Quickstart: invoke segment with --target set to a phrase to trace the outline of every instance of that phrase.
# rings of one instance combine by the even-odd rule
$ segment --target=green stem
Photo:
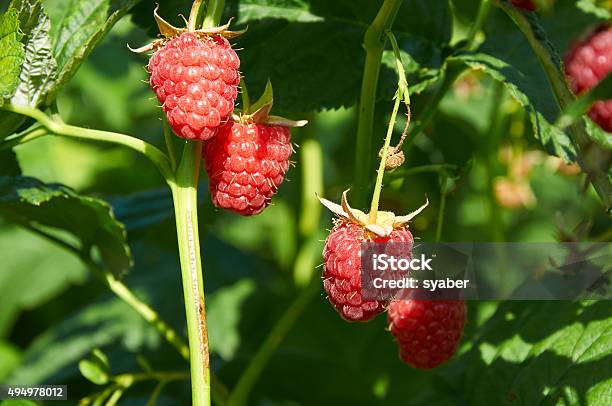
[[[227,406],[242,406],[247,404],[248,398],[252,389],[262,373],[269,360],[282,342],[284,338],[293,326],[309,302],[320,291],[320,280],[313,278],[310,283],[300,294],[285,312],[270,332],[256,353],[251,360],[247,368],[243,373],[228,400]]]
[[[383,180],[385,172],[385,167],[388,155],[391,138],[394,128],[399,107],[402,100],[402,96],[398,91],[391,116],[383,148],[383,153],[377,173],[377,177],[369,213],[369,223],[376,223],[379,203]]]
[[[165,115],[162,115],[163,127],[163,133],[166,146],[171,167],[173,172],[176,170],[177,164],[176,157],[177,157],[176,153],[175,144],[175,137],[172,131]]]
[[[491,4],[491,0],[481,0],[477,14],[476,19],[470,28],[468,35],[466,48],[472,51],[475,47],[477,34],[481,29],[488,16],[490,10]]]
[[[202,13],[201,14],[201,9],[205,2],[201,0],[194,0],[191,8],[189,17],[188,22],[188,30],[193,31],[197,30],[199,25]]]
[[[386,40],[385,32],[391,28],[403,0],[384,0],[379,12],[367,30],[364,37],[364,44],[366,55],[359,105],[354,178],[354,198],[360,204],[365,201],[367,190],[368,180],[371,176],[373,157],[372,150],[374,126],[374,117],[376,97],[381,61]]]
[[[186,141],[182,158],[177,170],[176,183],[171,185],[175,209],[176,223],[187,323],[190,353],[190,362],[193,405],[210,405],[210,374],[208,340],[199,239],[197,207],[197,192],[202,146],[202,141]]]
[[[11,149],[18,145],[24,144],[28,142],[47,135],[52,134],[45,128],[39,128],[25,134],[15,137],[8,139],[0,145],[0,151],[2,150]]]
[[[203,279],[200,248],[197,207],[197,197],[202,149],[202,141],[185,141],[182,157],[177,169],[175,182],[169,182],[172,192],[175,211],[177,235],[179,250],[190,353],[190,362],[192,397],[192,405],[197,406],[209,406],[211,401],[210,362]],[[209,0],[202,28],[210,28],[218,25],[224,6],[224,0]],[[191,24],[199,19],[198,15],[201,9],[194,4],[195,9],[190,16]]]
[[[185,360],[189,361],[190,352],[188,344],[165,322],[160,318],[156,311],[147,304],[143,302],[122,282],[114,277],[110,272],[102,268],[91,259],[86,253],[54,235],[25,223],[19,222],[20,225],[32,232],[52,242],[80,258],[81,260],[93,274],[108,286],[111,291],[127,304],[146,321],[150,323],[179,353]],[[213,394],[218,401],[218,404],[224,405],[229,395],[227,387],[219,380],[217,376],[211,373],[211,384],[214,384]]]
[[[189,351],[187,343],[166,323],[161,319],[155,310],[145,303],[140,300],[131,290],[111,273],[100,267],[92,260],[88,254],[52,234],[33,226],[28,223],[19,222],[19,224],[31,232],[38,235],[70,252],[78,257],[94,275],[104,282],[114,294],[115,294],[155,328],[186,360],[189,356]]]
[[[563,112],[576,98],[569,88],[562,71],[559,57],[546,37],[546,33],[537,24],[533,15],[527,16],[505,1],[501,1],[501,5],[504,11],[508,14],[525,36],[537,57],[548,79],[558,104]],[[570,126],[569,136],[576,147],[579,164],[587,174],[597,193],[604,204],[608,213],[612,212],[612,184],[608,176],[609,162],[607,158],[609,152],[597,144],[589,135],[586,129],[584,121],[582,120]]]
[[[207,7],[206,15],[203,22],[202,28],[211,28],[217,26],[220,22],[225,4],[225,0],[209,0]]]
[[[145,155],[156,165],[166,180],[172,179],[173,175],[168,157],[164,153],[154,146],[140,139],[119,133],[95,130],[68,125],[57,119],[52,119],[40,110],[31,107],[12,105],[4,105],[3,109],[33,118],[39,122],[52,133],[63,136],[113,143],[125,146]]]

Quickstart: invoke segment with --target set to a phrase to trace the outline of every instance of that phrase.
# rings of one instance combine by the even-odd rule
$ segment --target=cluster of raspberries
[[[402,299],[387,301],[363,300],[361,290],[361,268],[360,255],[361,245],[366,239],[378,243],[402,243],[406,246],[412,246],[413,237],[407,226],[396,227],[388,236],[382,237],[378,236],[368,237],[368,233],[360,225],[353,222],[339,219],[326,240],[324,251],[324,269],[322,277],[325,290],[330,302],[343,319],[353,322],[366,322],[386,310],[390,331],[397,341],[401,360],[415,368],[428,369],[434,368],[451,358],[457,350],[466,318],[466,308],[464,300],[446,300]]]
[[[177,136],[187,139],[204,140],[203,156],[208,177],[211,196],[215,206],[248,216],[260,213],[269,203],[283,181],[289,166],[289,159],[293,151],[289,128],[259,123],[234,121],[232,115],[240,81],[240,60],[227,39],[220,34],[201,36],[191,32],[185,32],[169,40],[151,56],[149,63],[150,84],[161,104],[170,125]]]

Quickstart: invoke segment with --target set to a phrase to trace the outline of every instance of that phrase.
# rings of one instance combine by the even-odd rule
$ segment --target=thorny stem
[[[385,32],[391,28],[403,0],[384,0],[379,12],[367,30],[364,37],[364,45],[366,53],[365,65],[363,74],[358,112],[358,124],[356,142],[355,168],[354,173],[355,199],[359,204],[363,203],[372,168],[372,151],[376,95],[381,63],[384,47],[386,41]]]
[[[173,175],[168,157],[156,147],[140,139],[119,133],[96,130],[73,126],[66,124],[58,118],[51,118],[41,111],[35,108],[25,106],[7,105],[2,107],[3,109],[33,118],[43,125],[47,129],[52,133],[63,136],[97,141],[108,142],[123,145],[147,156],[157,167],[166,180],[173,179]]]

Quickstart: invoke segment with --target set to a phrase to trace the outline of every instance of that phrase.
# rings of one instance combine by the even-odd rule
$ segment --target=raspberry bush
[[[345,2],[314,0],[168,0],[159,3],[139,0],[12,0],[0,3],[0,313],[0,383],[15,385],[68,384],[68,404],[97,405],[339,405],[502,404],[609,405],[612,313],[606,299],[610,278],[601,277],[589,301],[498,301],[404,295],[382,300],[365,300],[362,290],[360,252],[364,243],[401,243],[408,256],[426,242],[597,242],[607,250],[611,234],[610,110],[612,53],[609,2],[593,0],[476,1],[360,0]],[[605,255],[583,266],[577,250],[571,271],[607,276]],[[495,272],[479,283],[502,280],[510,257],[499,252]]]

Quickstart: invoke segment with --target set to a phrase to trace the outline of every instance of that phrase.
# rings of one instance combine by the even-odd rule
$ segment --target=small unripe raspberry
[[[220,35],[200,37],[197,33],[185,32],[167,42],[153,54],[149,62],[150,84],[160,102],[174,133],[183,138],[205,140],[211,138],[222,123],[227,121],[233,110],[240,78],[238,70],[240,61],[227,39]]]
[[[366,233],[363,227],[358,224],[339,219],[327,238],[324,249],[324,269],[322,279],[330,302],[342,317],[348,321],[369,321],[384,310],[387,301],[369,300],[363,300],[361,290],[361,260],[360,255],[361,245],[366,239]],[[376,236],[371,241],[380,243],[391,242],[402,242],[406,244],[407,250],[411,250],[413,242],[413,237],[407,227],[398,227],[392,231],[390,235],[384,237]]]
[[[388,320],[391,332],[398,343],[400,358],[406,363],[416,368],[423,369],[433,369],[452,357],[458,346],[466,319],[466,307],[463,300],[446,300],[442,301],[409,299],[393,300],[388,306]]]
[[[599,27],[586,38],[574,44],[565,57],[565,69],[571,88],[577,95],[587,91],[595,86],[612,71],[612,26],[608,25],[604,25]],[[589,112],[589,116],[604,130],[608,132],[612,132],[612,99],[596,101]]]
[[[515,7],[524,9],[530,11],[535,11],[536,7],[532,0],[512,0],[512,3]]]
[[[289,159],[293,151],[291,144],[290,131],[288,127],[251,123],[243,124],[239,122],[229,121],[220,127],[216,136],[204,145],[203,156],[205,160],[205,168],[209,178],[209,188],[213,203],[217,207],[233,211],[239,214],[247,216],[258,214],[267,206],[283,181],[290,164]]]

